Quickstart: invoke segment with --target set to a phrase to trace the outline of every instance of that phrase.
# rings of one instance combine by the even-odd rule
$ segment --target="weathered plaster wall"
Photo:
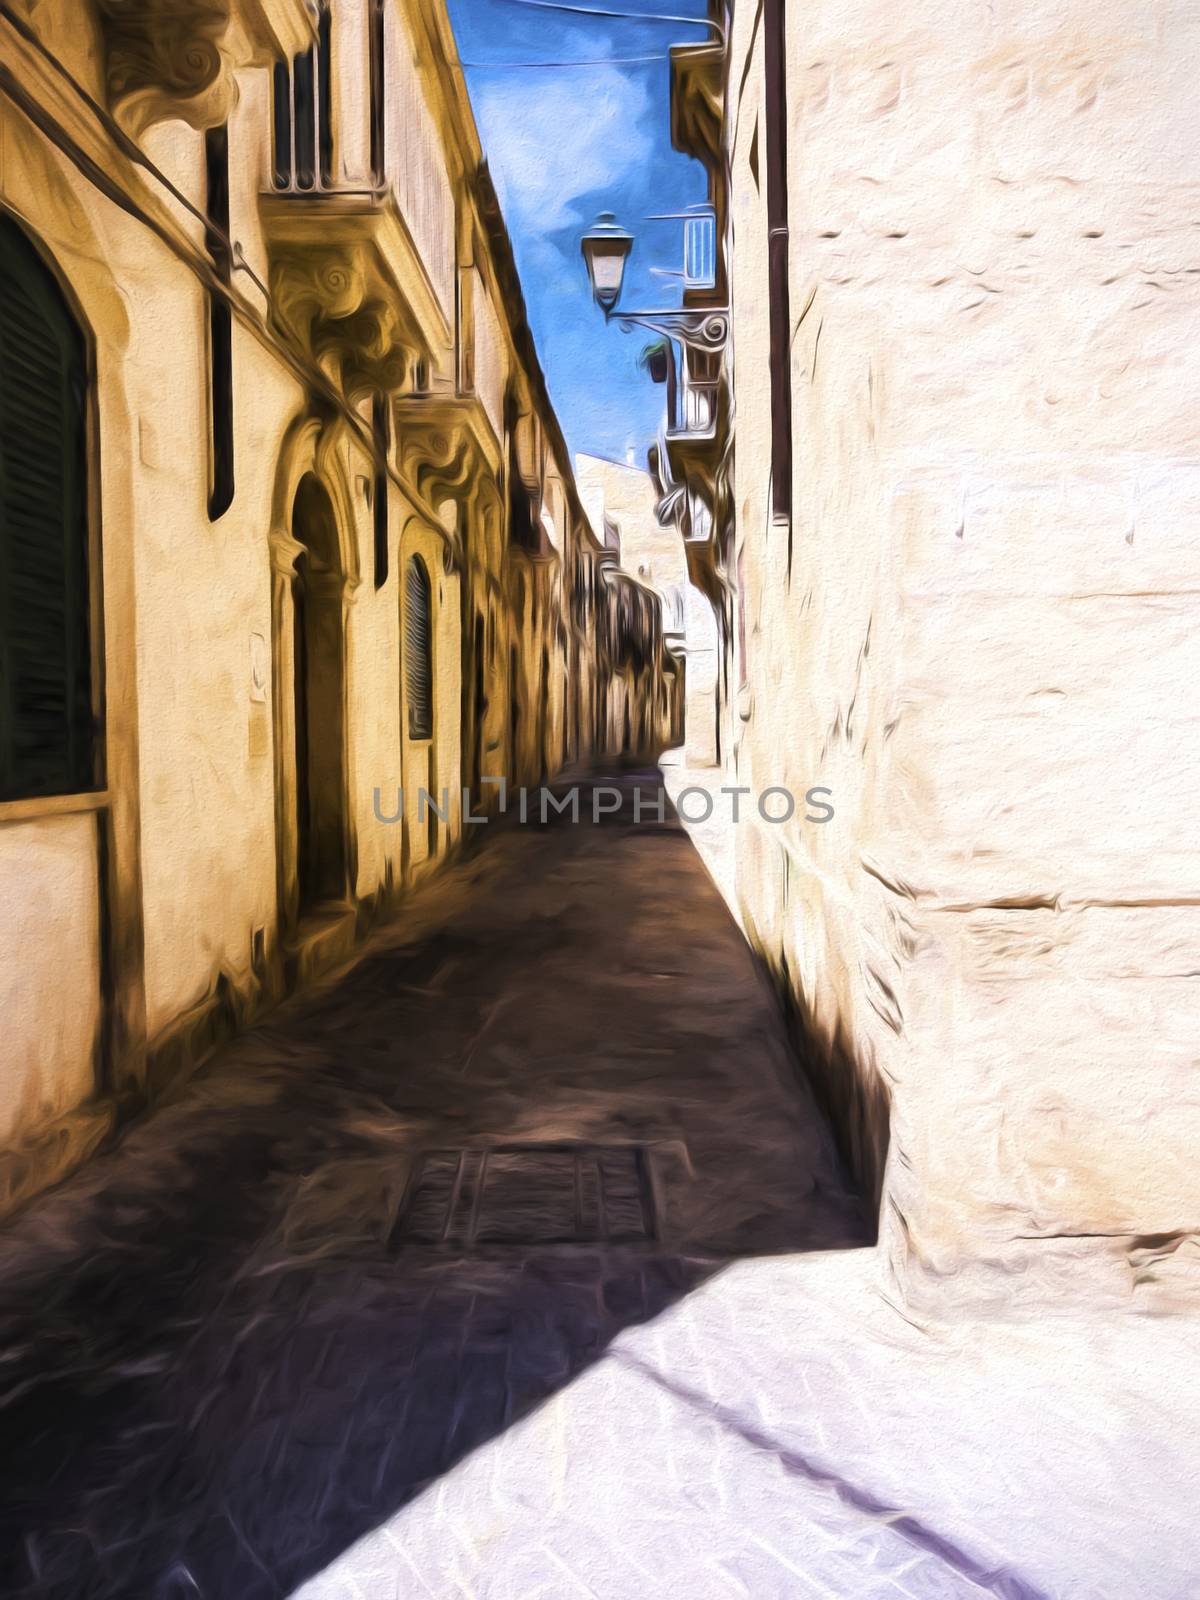
[[[741,782],[830,785],[838,814],[828,825],[740,830],[740,888],[750,929],[788,974],[869,1172],[890,1093],[891,1130],[883,1224],[894,1262],[938,1274],[1048,1238],[1159,1233],[1200,1226],[1200,1108],[1196,763],[1200,514],[1198,403],[1200,130],[1191,95],[1200,36],[1194,12],[1180,5],[895,8],[844,2],[790,10],[787,62],[795,513],[790,531],[767,514],[765,216],[750,166],[755,137],[762,171],[761,46],[747,8],[737,11],[730,83],[755,52],[740,105],[731,106],[738,485],[746,638],[738,759]]]

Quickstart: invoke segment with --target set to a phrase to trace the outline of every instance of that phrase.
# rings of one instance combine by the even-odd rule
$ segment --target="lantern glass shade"
[[[594,299],[607,313],[614,307],[620,296],[626,261],[632,246],[632,237],[618,225],[612,213],[603,212],[581,242],[582,251],[587,266]]]

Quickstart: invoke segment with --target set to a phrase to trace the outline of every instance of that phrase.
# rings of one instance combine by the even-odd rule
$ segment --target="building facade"
[[[770,1],[713,9],[714,43],[675,51],[673,128],[687,129],[729,211],[723,234],[732,320],[727,355],[737,433],[729,516],[717,532],[717,569],[732,598],[725,756],[731,782],[832,790],[833,821],[767,825],[753,817],[735,833],[742,921],[795,1006],[810,1063],[860,1178],[878,1196],[886,1256],[909,1289],[967,1277],[1008,1295],[1016,1266],[1105,1257],[1126,1289],[1200,1225],[1196,1064],[1200,990],[1194,964],[1196,791],[1183,753],[1194,735],[1200,504],[1195,345],[1200,288],[1187,243],[1198,130],[1186,87],[1199,40],[1186,6],[1039,7],[996,13]]]
[[[613,662],[599,595],[640,588],[604,578],[604,548],[587,522],[525,320],[519,287],[440,0],[202,0],[62,5],[39,0],[0,16],[0,1005],[0,1203],[12,1204],[92,1151],[116,1122],[257,1012],[349,952],[367,927],[462,843],[464,804],[495,809],[502,788],[604,752]],[[628,682],[631,726],[649,749],[666,736],[672,671],[656,609],[639,597],[625,620],[645,664]]]

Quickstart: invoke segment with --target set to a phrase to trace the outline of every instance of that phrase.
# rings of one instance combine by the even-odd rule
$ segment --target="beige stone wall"
[[[784,972],[829,1066],[830,1094],[870,1176],[892,1101],[883,1223],[893,1258],[911,1279],[1074,1236],[1164,1233],[1200,1225],[1195,1068],[1200,999],[1191,952],[1196,917],[1193,681],[1200,663],[1193,596],[1200,585],[1200,473],[1196,429],[1200,286],[1189,261],[1200,128],[1190,102],[1199,37],[1191,11],[1175,4],[909,10],[843,2],[789,11],[787,66],[795,509],[791,528],[770,522],[764,197],[750,170],[752,148],[765,181],[761,38],[749,9],[736,10],[728,82],[745,90],[726,110],[733,165],[733,278],[738,524],[746,645],[735,722],[739,781],[833,788],[833,823],[739,830],[739,888],[748,928]]]

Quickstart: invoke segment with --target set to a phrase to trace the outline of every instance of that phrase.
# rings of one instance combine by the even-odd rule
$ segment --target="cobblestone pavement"
[[[63,1600],[251,1600],[294,1593],[309,1600],[795,1597],[1050,1600],[1192,1600],[1198,1591],[1190,1438],[1200,1437],[1191,1330],[1167,1318],[918,1328],[887,1301],[861,1213],[788,1052],[772,998],[683,832],[616,817],[599,826],[490,827],[484,848],[413,898],[354,965],[237,1042],[110,1153],[17,1219],[0,1239],[0,1594]]]

